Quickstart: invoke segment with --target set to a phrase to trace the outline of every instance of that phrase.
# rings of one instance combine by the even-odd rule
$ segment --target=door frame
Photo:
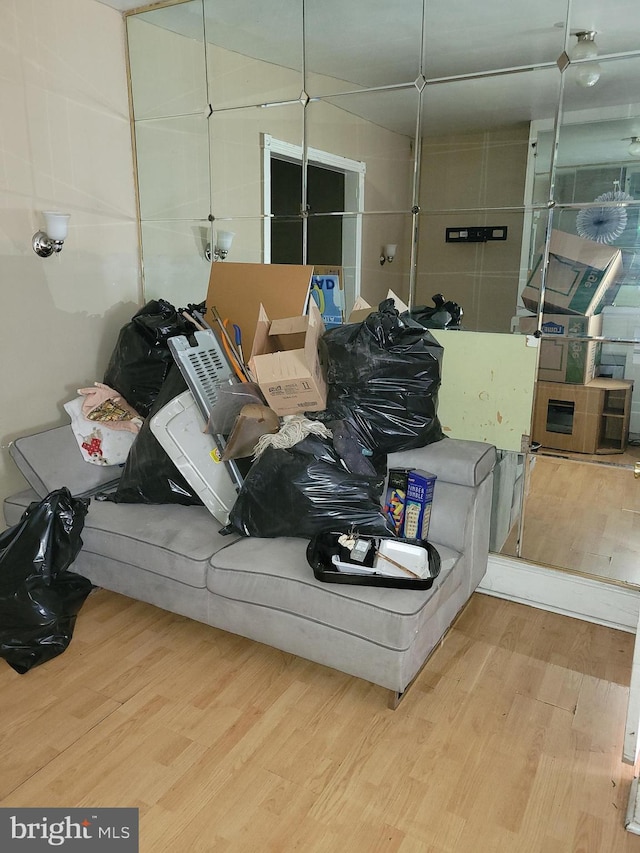
[[[313,148],[308,148],[306,154],[306,163],[344,173],[345,179],[345,212],[356,214],[355,216],[342,216],[342,234],[343,248],[342,265],[344,274],[345,306],[348,312],[361,292],[362,246],[362,214],[364,210],[364,195],[366,168],[366,163],[354,160]],[[263,263],[271,263],[271,158],[282,159],[302,165],[305,161],[303,148],[276,138],[264,132],[261,139],[263,154]]]

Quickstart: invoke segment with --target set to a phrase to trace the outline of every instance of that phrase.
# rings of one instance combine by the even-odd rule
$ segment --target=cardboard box
[[[307,310],[313,266],[231,263],[225,261],[212,263],[206,300],[206,320],[212,328],[217,329],[217,325],[211,309],[214,305],[221,317],[240,327],[245,358],[251,353],[261,304],[270,317],[289,317],[305,314]]]
[[[431,511],[436,480],[436,475],[417,469],[411,469],[408,475],[402,534],[403,538],[427,540],[428,536]]]
[[[540,350],[538,380],[578,384],[585,384],[593,379],[597,374],[601,356],[602,346],[601,341],[576,341],[569,338],[598,336],[602,334],[602,314],[589,317],[578,315],[553,314],[544,314],[542,328],[543,336],[540,342]],[[519,322],[519,331],[523,334],[533,334],[537,328],[537,317],[520,317]]]
[[[343,271],[342,267],[316,266],[311,281],[311,294],[314,298],[320,310],[325,329],[333,328],[344,323],[344,298]]]
[[[599,313],[604,305],[612,302],[616,291],[616,282],[622,270],[622,255],[619,249],[554,230],[551,234],[549,264],[547,271],[544,308],[546,313],[576,314],[589,316]],[[537,312],[541,283],[542,255],[537,261],[522,294],[523,303],[528,310]]]
[[[393,527],[396,536],[401,536],[404,517],[405,502],[407,493],[408,475],[411,469],[405,468],[390,468],[388,472],[387,485],[384,507],[383,510],[385,515]]]
[[[347,323],[362,323],[375,309],[365,300],[359,296],[355,301],[352,309],[347,319]]]
[[[436,475],[419,469],[407,468],[390,468],[388,474],[384,513],[393,526],[395,535],[410,539],[427,539],[436,479]]]
[[[363,322],[372,312],[378,309],[373,307],[363,298],[359,296],[355,301],[352,309],[347,320],[348,323],[356,323]],[[394,300],[395,306],[399,313],[403,313],[409,310],[407,305],[391,290],[389,290],[386,298],[390,298]]]
[[[280,416],[302,413],[306,411],[321,411],[326,408],[327,388],[318,352],[318,342],[324,331],[321,315],[314,300],[310,300],[308,316],[295,316],[271,321],[263,306],[260,307],[249,367],[264,396],[267,404]]]

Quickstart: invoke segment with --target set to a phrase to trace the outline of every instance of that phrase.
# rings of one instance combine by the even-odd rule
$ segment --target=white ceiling
[[[428,80],[423,100],[427,127],[434,133],[459,133],[513,122],[552,118],[558,98],[559,74],[555,63],[564,49],[568,9],[564,0],[483,0],[427,0],[424,33],[425,74]],[[353,84],[353,89],[414,81],[418,75],[422,21],[422,0],[305,0],[306,64],[309,69]],[[302,0],[206,0],[207,42],[292,68],[301,68]],[[609,159],[625,159],[629,136],[640,135],[640,107],[627,109],[640,76],[640,57],[601,62],[603,76],[592,89],[579,88],[568,73],[564,105],[566,114],[593,116],[608,120],[584,123],[573,134],[582,146],[585,162],[606,148]],[[582,29],[595,30],[600,55],[640,50],[640,17],[637,0],[572,0],[568,24],[570,34]],[[376,122],[408,135],[414,133],[417,92],[341,97],[341,105]],[[196,39],[202,30],[201,5],[194,2],[152,11],[154,23]],[[542,65],[550,67],[437,84],[438,78],[480,74],[499,69]],[[142,6],[135,0],[97,0],[124,12]],[[592,139],[593,150],[586,150],[587,139]],[[570,47],[577,41],[571,34],[567,41]]]

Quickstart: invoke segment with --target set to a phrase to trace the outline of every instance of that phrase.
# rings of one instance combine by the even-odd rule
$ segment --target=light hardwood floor
[[[520,556],[529,561],[568,569],[637,586],[640,584],[640,480],[634,478],[633,470],[613,464],[592,464],[579,454],[563,457],[541,453],[534,456],[525,503],[524,517],[525,521]],[[502,550],[503,554],[516,555],[517,529],[513,529]]]
[[[462,853],[640,853],[640,837],[624,831],[623,822],[633,769],[620,761],[634,636],[477,593],[396,711],[386,708],[386,692],[365,682],[102,590],[90,595],[80,613],[71,645],[61,656],[20,676],[0,660],[2,755],[0,806],[139,807],[142,852],[253,851]]]

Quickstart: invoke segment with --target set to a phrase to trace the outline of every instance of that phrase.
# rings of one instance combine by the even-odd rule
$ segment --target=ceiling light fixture
[[[628,152],[630,156],[636,157],[640,157],[640,137],[636,136],[631,137],[631,142],[628,148]]]
[[[570,56],[570,61],[583,60],[592,60],[598,57],[598,48],[595,42],[596,31],[589,31],[585,30],[576,32],[577,42],[571,51]],[[576,67],[576,73],[575,78],[578,85],[587,88],[593,87],[598,81],[601,75],[601,66],[596,62],[581,62]]]

